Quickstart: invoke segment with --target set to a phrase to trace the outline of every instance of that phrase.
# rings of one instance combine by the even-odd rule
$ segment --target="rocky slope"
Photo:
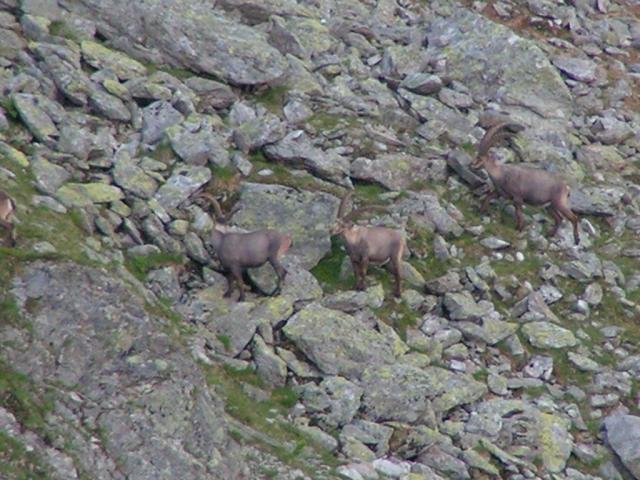
[[[18,202],[18,249],[0,248],[0,474],[1,478],[110,479],[490,479],[640,479],[640,246],[640,7],[633,0],[375,1],[337,0],[199,1],[0,0],[0,186]],[[484,214],[477,208],[487,177],[468,167],[480,137],[495,120],[506,116],[527,127],[499,154],[505,162],[523,162],[564,175],[572,186],[572,208],[581,215],[582,244],[574,247],[570,224],[549,238],[550,215],[542,209],[526,208],[526,230],[516,233],[512,206],[499,200]],[[214,223],[206,209],[192,199],[203,188],[219,197],[238,229],[277,228],[293,236],[282,295],[236,303],[223,298],[226,280],[211,267],[216,260],[206,242]],[[341,196],[353,188],[356,203],[382,206],[361,221],[404,229],[412,253],[403,270],[405,288],[401,300],[392,298],[389,273],[371,267],[368,290],[357,293],[343,245],[328,235]],[[275,286],[271,266],[250,273],[267,290]]]

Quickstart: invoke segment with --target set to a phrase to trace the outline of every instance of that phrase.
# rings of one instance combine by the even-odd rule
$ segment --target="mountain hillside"
[[[636,0],[182,0],[0,0],[0,188],[16,201],[15,248],[0,229],[0,473],[2,479],[439,480],[640,480],[640,6]],[[578,215],[579,244],[568,220],[552,236],[556,212],[544,206],[525,206],[521,232],[513,202],[498,197],[483,208],[483,197],[494,188],[486,170],[471,167],[486,154],[482,138],[501,122],[516,124],[513,135],[499,135],[488,155],[501,163],[545,171],[570,187],[569,208]],[[277,276],[270,264],[248,271],[246,301],[224,297],[228,285],[212,242],[217,215],[200,193],[216,197],[233,230],[275,229],[291,236],[292,244],[282,261],[287,274],[276,296]],[[358,290],[343,238],[331,234],[341,203],[359,225],[385,226],[403,233],[409,250],[401,262],[402,295],[394,298],[394,279],[389,267],[369,265],[364,290]],[[547,184],[527,172],[527,185],[542,193]]]

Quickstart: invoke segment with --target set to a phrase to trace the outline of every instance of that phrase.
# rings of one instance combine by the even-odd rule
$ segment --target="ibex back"
[[[239,300],[243,301],[245,297],[244,290],[243,275],[247,268],[259,267],[268,262],[272,265],[278,276],[278,284],[273,294],[278,294],[287,272],[281,264],[280,260],[291,246],[292,241],[290,236],[270,229],[265,229],[247,233],[229,232],[224,224],[216,223],[212,233],[210,242],[224,270],[228,283],[228,289],[223,296],[228,297],[232,294],[234,280],[240,292]],[[226,220],[216,199],[211,195],[204,193],[199,196],[208,200],[213,206],[218,222]]]
[[[384,263],[389,261],[392,272],[395,277],[395,289],[394,293],[397,298],[401,295],[401,262],[406,249],[406,242],[403,234],[399,231],[384,227],[374,226],[370,227],[355,225],[351,222],[351,217],[359,211],[352,212],[348,215],[345,214],[346,205],[352,194],[351,191],[343,198],[339,207],[336,222],[330,232],[335,235],[341,235],[345,241],[347,252],[351,261],[356,279],[356,289],[361,290],[365,289],[365,279],[369,263]]]
[[[522,126],[504,121],[494,126],[489,129],[480,143],[476,159],[472,164],[472,168],[485,168],[496,190],[487,195],[483,204],[483,209],[487,208],[489,201],[499,195],[512,200],[515,206],[517,227],[519,231],[523,229],[524,223],[522,208],[523,204],[528,204],[534,206],[546,206],[554,219],[555,223],[550,235],[555,236],[564,216],[573,224],[573,234],[575,245],[579,244],[578,217],[569,207],[570,186],[561,177],[543,170],[510,165],[498,164],[495,158],[489,154],[489,150],[500,140],[522,130]]]

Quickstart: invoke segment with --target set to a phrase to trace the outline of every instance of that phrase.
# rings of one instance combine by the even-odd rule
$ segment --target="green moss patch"
[[[223,368],[215,367],[204,367],[208,381],[225,400],[227,413],[256,432],[254,436],[237,430],[233,435],[238,442],[254,444],[276,456],[283,462],[301,469],[315,479],[318,472],[313,468],[313,464],[321,464],[333,470],[338,463],[331,453],[314,444],[310,438],[284,419],[289,410],[298,401],[298,396],[292,389],[285,387],[275,389],[270,392],[264,390],[264,384],[252,369],[237,370],[227,366]],[[254,395],[249,395],[243,384],[262,390],[264,394],[259,397],[268,399],[256,399]]]
[[[39,457],[36,452],[27,450],[23,444],[0,430],[0,478],[7,480],[45,480],[50,478],[48,471]]]

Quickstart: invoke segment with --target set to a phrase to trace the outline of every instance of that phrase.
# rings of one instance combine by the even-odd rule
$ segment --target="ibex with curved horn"
[[[210,242],[216,253],[228,282],[228,289],[223,296],[228,297],[232,294],[234,280],[240,292],[239,301],[243,301],[245,297],[244,292],[243,275],[247,268],[259,267],[268,262],[272,265],[278,276],[278,284],[272,295],[276,295],[280,292],[281,286],[287,272],[281,264],[280,260],[290,247],[292,242],[291,237],[273,230],[265,229],[246,233],[230,232],[225,225],[228,219],[224,216],[218,202],[212,195],[202,192],[199,196],[209,201],[214,208],[216,219],[216,224],[212,233]]]
[[[14,228],[15,226],[12,220],[16,207],[14,200],[4,191],[0,191],[0,226],[6,231],[6,235],[4,241],[8,240],[7,244],[11,247],[15,246],[15,233]]]
[[[534,206],[546,206],[556,222],[549,235],[555,235],[564,218],[568,219],[573,224],[573,235],[575,244],[579,245],[578,217],[569,207],[569,198],[571,189],[564,179],[556,175],[543,170],[510,165],[498,164],[495,158],[489,154],[489,150],[497,143],[522,130],[522,126],[514,123],[502,122],[491,127],[486,133],[479,145],[477,155],[471,166],[476,169],[485,168],[496,190],[486,195],[482,209],[486,209],[491,198],[503,196],[513,201],[516,212],[516,229],[522,231],[524,224],[522,209],[524,203]]]
[[[341,235],[345,241],[347,252],[351,261],[356,278],[356,289],[361,290],[365,289],[365,278],[368,266],[370,262],[381,264],[390,261],[391,270],[395,277],[395,296],[399,297],[401,293],[401,262],[406,249],[406,242],[403,234],[399,231],[384,227],[374,226],[360,226],[353,223],[352,218],[362,210],[356,210],[347,215],[345,213],[347,203],[354,192],[349,192],[342,200],[338,210],[336,222],[330,231],[332,235]]]

